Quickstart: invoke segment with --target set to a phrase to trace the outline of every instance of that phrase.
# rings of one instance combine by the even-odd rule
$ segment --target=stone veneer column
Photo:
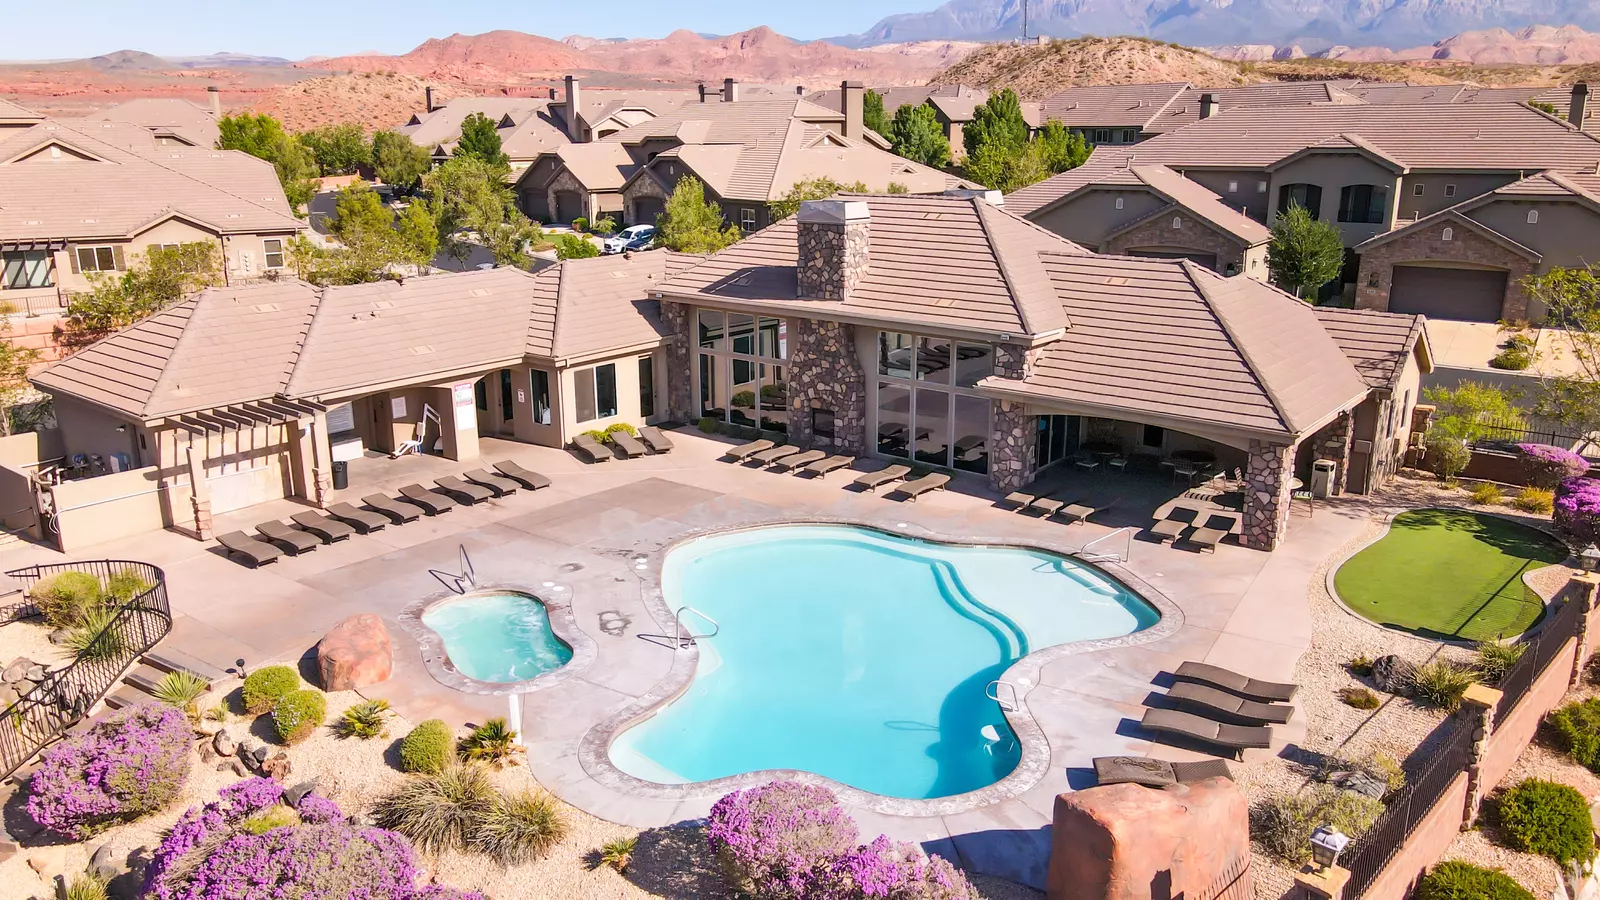
[[[1462,827],[1463,831],[1471,829],[1477,822],[1486,788],[1483,781],[1481,768],[1495,724],[1494,713],[1503,696],[1501,691],[1475,682],[1464,692],[1457,716],[1464,720],[1458,727],[1472,728],[1472,739],[1467,766],[1468,783]]]
[[[1313,443],[1318,459],[1331,459],[1338,463],[1331,494],[1336,496],[1344,492],[1347,483],[1353,434],[1353,413],[1346,411],[1316,433]]]
[[[1245,546],[1266,551],[1274,550],[1282,539],[1287,526],[1293,461],[1297,445],[1273,444],[1252,440],[1249,446],[1249,457],[1246,473],[1246,496],[1241,541]]]
[[[1026,404],[1007,400],[992,401],[992,430],[990,438],[990,483],[997,492],[1009,493],[1028,485],[1035,476],[1038,464],[1036,415],[1029,412]],[[1038,351],[1018,345],[995,345],[994,372],[996,377],[1020,381],[1030,374],[1038,356]]]
[[[792,442],[806,448],[835,451],[860,456],[870,451],[867,441],[867,379],[855,347],[854,327],[834,321],[788,318],[789,354],[789,435]],[[813,428],[813,410],[830,410],[834,415],[834,436],[830,439],[816,435]]]
[[[843,300],[859,282],[868,268],[870,217],[867,203],[859,200],[819,200],[803,202],[797,216],[797,269],[798,291],[801,298]]]
[[[690,318],[692,309],[684,304],[662,298],[660,305],[662,318],[669,330],[669,340],[666,346],[667,414],[671,420],[692,424],[699,419],[699,411],[693,404],[693,377],[696,365],[694,336]]]

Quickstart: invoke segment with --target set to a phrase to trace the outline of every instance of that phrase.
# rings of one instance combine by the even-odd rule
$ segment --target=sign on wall
[[[391,418],[394,420],[403,420],[407,414],[407,405],[405,396],[391,398]]]

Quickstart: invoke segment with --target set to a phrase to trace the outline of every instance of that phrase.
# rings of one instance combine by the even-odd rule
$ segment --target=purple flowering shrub
[[[1590,465],[1581,455],[1561,448],[1542,444],[1523,443],[1516,445],[1521,454],[1528,484],[1539,488],[1553,490],[1569,479],[1578,478],[1588,473]]]
[[[1553,512],[1553,523],[1557,532],[1570,541],[1577,544],[1588,544],[1600,539],[1600,481],[1584,477],[1576,477],[1563,482],[1557,489]]]
[[[708,819],[707,840],[727,874],[739,889],[760,900],[863,900],[870,897],[891,900],[968,900],[977,896],[961,871],[937,855],[926,856],[913,844],[892,842],[884,835],[865,845],[857,844],[858,828],[828,789],[788,782],[774,783],[729,794],[715,804]]]
[[[45,752],[30,782],[26,810],[36,823],[62,836],[81,841],[114,825],[161,810],[177,798],[190,773],[193,738],[184,712],[165,705],[141,705],[98,722],[79,738],[69,739]]]

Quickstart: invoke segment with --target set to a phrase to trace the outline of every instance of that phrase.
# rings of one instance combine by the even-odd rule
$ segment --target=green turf
[[[1522,634],[1542,616],[1542,603],[1521,581],[1523,573],[1564,560],[1568,554],[1563,546],[1540,531],[1495,517],[1454,510],[1426,509],[1396,515],[1388,534],[1344,563],[1335,574],[1335,587],[1346,606],[1375,622],[1428,637],[1474,641]]]

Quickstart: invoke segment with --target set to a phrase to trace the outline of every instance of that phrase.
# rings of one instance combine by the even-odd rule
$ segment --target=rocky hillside
[[[271,115],[281,120],[290,130],[297,131],[333,124],[356,122],[371,130],[392,128],[423,107],[426,87],[435,87],[435,102],[443,102],[465,93],[461,86],[423,79],[411,75],[365,72],[358,74],[344,74],[313,78],[283,87],[254,104],[253,110]]]
[[[937,75],[930,83],[937,85],[964,84],[984,88],[1011,87],[1025,99],[1039,99],[1067,86],[1171,82],[1190,82],[1198,86],[1219,87],[1273,80],[1270,75],[1254,73],[1237,63],[1218,59],[1199,50],[1138,38],[1083,38],[1050,42],[1044,45],[1000,43],[988,45]]]
[[[1428,45],[1398,50],[1383,47],[1365,46],[1359,47],[1335,46],[1309,54],[1299,45],[1246,44],[1208,48],[1208,52],[1221,58],[1239,61],[1269,61],[1311,57],[1351,62],[1395,61],[1404,62],[1438,60],[1480,65],[1529,65],[1540,66],[1600,63],[1600,35],[1571,25],[1558,28],[1540,25],[1513,32],[1501,28],[1464,32]]]

